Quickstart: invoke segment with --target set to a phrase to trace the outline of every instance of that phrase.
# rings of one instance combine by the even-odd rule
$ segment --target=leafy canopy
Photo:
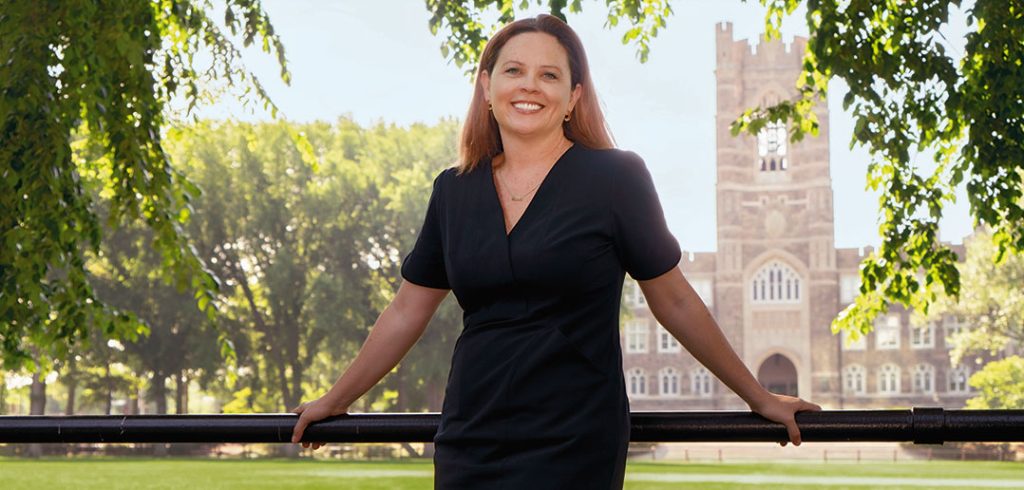
[[[938,227],[945,205],[955,200],[954,188],[965,183],[975,224],[991,227],[1000,258],[1007,252],[1024,251],[1024,212],[1021,194],[1024,160],[1024,7],[1018,2],[980,0],[970,3],[953,0],[896,1],[854,0],[759,0],[766,9],[766,33],[778,38],[782,19],[805,3],[809,35],[797,97],[770,107],[751,108],[732,124],[733,133],[755,134],[771,121],[788,121],[792,140],[817,132],[818,123],[812,108],[825,100],[829,82],[838,77],[850,88],[843,105],[857,121],[850,145],[864,145],[872,155],[867,187],[880,191],[881,247],[861,263],[862,284],[859,297],[835,319],[832,329],[866,333],[872,329],[873,318],[894,302],[926,311],[939,292],[957,297],[960,281],[954,252],[938,240]],[[480,21],[484,12],[498,11],[498,24],[515,19],[516,2],[505,0],[447,1],[426,0],[432,33],[444,32],[442,55],[461,66],[478,58],[487,33],[497,29]],[[622,40],[636,42],[641,62],[647,58],[650,42],[673,11],[669,0],[606,1],[609,27],[624,19],[632,26]],[[971,28],[963,52],[951,51],[942,31],[949,22],[951,9],[965,8]],[[537,0],[538,5],[548,5],[552,14],[564,18],[564,11],[580,12],[582,1]],[[531,2],[521,1],[517,8],[526,9]],[[923,164],[916,156],[931,160]]]
[[[966,408],[971,409],[1024,409],[1024,359],[1019,356],[1012,356],[1005,359],[990,362],[980,371],[972,375],[969,381],[970,385],[978,390],[978,394],[967,401]]]
[[[284,50],[258,0],[226,0],[217,8],[224,13],[222,22],[210,17],[214,7],[210,0],[125,0],[102,2],[83,0],[45,0],[26,2],[4,0],[0,2],[0,147],[0,346],[5,367],[31,366],[31,357],[61,357],[72,343],[88,339],[90,327],[100,326],[109,337],[132,338],[146,329],[132,314],[99,304],[85,274],[86,253],[99,253],[102,231],[95,193],[106,202],[110,226],[141,220],[153,231],[152,247],[162,255],[164,278],[179,287],[192,289],[200,307],[212,320],[217,281],[189,245],[183,226],[191,213],[190,202],[199,192],[171,165],[160,140],[167,106],[177,96],[190,108],[202,99],[207,82],[245,85],[264,104],[272,107],[257,80],[241,67],[238,50],[228,36],[240,36],[246,47],[260,39],[264,51],[277,54],[286,81]],[[76,158],[72,142],[78,134],[92,150],[88,159]],[[90,181],[99,181],[98,189],[89,189]],[[205,66],[196,60],[209,58]]]
[[[482,53],[488,39],[499,27],[516,19],[516,10],[527,10],[531,4],[531,0],[461,0],[457,1],[439,0],[426,0],[426,7],[432,16],[428,24],[432,34],[443,33],[441,50],[443,57],[461,67],[466,67],[467,74],[472,74],[474,66]],[[623,43],[635,42],[639,59],[644,62],[648,59],[651,41],[666,24],[667,19],[672,13],[669,0],[604,0],[608,13],[605,27],[614,27],[624,20],[629,26],[622,38]],[[548,5],[551,15],[566,21],[565,12],[578,13],[582,11],[582,0],[534,0],[537,6]],[[497,21],[489,23],[483,18],[495,16]]]
[[[927,316],[916,315],[914,320],[938,322],[944,316],[954,316],[961,319],[968,328],[953,339],[954,345],[950,353],[952,364],[958,364],[968,357],[987,353],[993,355],[1017,345],[1024,345],[1024,292],[1020,289],[1024,281],[1024,255],[1008,255],[999,263],[992,260],[999,252],[991,234],[984,230],[979,230],[966,243],[966,260],[957,265],[961,275],[961,295],[955,299],[942,294]]]
[[[962,280],[960,297],[954,298],[941,294],[927,315],[914,315],[915,323],[932,322],[936,324],[948,317],[957,317],[966,328],[949,338],[953,345],[950,354],[951,365],[970,365],[988,356],[995,356],[1002,352],[1012,352],[1014,347],[1024,344],[1024,293],[1020,286],[1024,281],[1024,254],[1008,255],[999,263],[992,259],[998,255],[998,246],[987,230],[979,230],[965,242],[966,260],[958,264]],[[996,362],[990,362],[970,378],[969,383],[979,391],[978,395],[967,402],[968,408],[1024,408],[1024,361],[1016,355]]]
[[[1024,212],[1020,185],[1024,172],[1024,8],[1018,3],[993,0],[979,0],[965,6],[966,18],[973,31],[967,34],[963,53],[953,52],[941,29],[949,23],[951,10],[961,8],[961,0],[912,1],[808,1],[806,19],[809,30],[803,73],[798,82],[799,98],[772,107],[749,110],[734,126],[734,131],[755,131],[771,119],[791,119],[794,139],[817,128],[811,108],[815,101],[824,100],[830,79],[840,78],[850,87],[842,105],[854,115],[855,127],[851,145],[863,144],[872,155],[867,186],[881,192],[881,246],[861,263],[861,295],[833,322],[833,330],[846,329],[866,334],[872,327],[872,319],[893,301],[926,313],[940,292],[955,298],[959,295],[960,282],[955,253],[938,239],[938,227],[945,205],[955,200],[954,188],[965,183],[974,224],[990,227],[997,247],[996,260],[1024,249]],[[761,0],[768,8],[768,34],[777,36],[780,17],[793,12],[801,2],[793,0]]]

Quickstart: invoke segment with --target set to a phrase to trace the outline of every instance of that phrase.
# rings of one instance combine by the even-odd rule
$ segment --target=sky
[[[671,230],[685,251],[716,251],[715,180],[715,34],[718,23],[732,22],[734,39],[757,40],[764,28],[764,9],[755,0],[675,0],[674,13],[652,44],[648,63],[639,63],[635,46],[621,44],[623,28],[604,29],[605,2],[583,1],[584,13],[568,16],[569,24],[578,32],[587,51],[595,85],[617,145],[643,156],[652,174]],[[462,69],[446,62],[440,52],[441,38],[430,34],[424,0],[263,0],[263,4],[284,44],[292,77],[290,87],[281,82],[276,59],[255,49],[245,50],[245,65],[258,76],[285,119],[302,122],[350,117],[360,123],[433,124],[445,117],[462,118],[468,106],[473,85]],[[859,247],[878,244],[878,194],[865,189],[869,154],[862,148],[849,149],[853,123],[840,104],[846,90],[840,81],[830,85],[830,161],[835,213],[835,242],[837,247]],[[972,230],[965,195],[961,189],[956,204],[947,208],[940,226],[940,238],[957,244]],[[270,113],[248,111],[229,98],[200,110],[200,117],[233,118],[250,121],[271,120]],[[783,42],[791,42],[793,36],[807,36],[802,11],[783,23]],[[947,37],[955,42],[963,36],[963,26],[955,26]]]

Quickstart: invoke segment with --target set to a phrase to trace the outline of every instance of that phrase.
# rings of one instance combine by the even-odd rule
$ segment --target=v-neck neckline
[[[527,217],[533,207],[535,202],[543,191],[552,174],[559,165],[566,157],[578,144],[573,143],[557,158],[555,162],[549,169],[533,194],[522,213],[510,229],[505,219],[505,211],[496,185],[493,164],[493,157],[489,158],[487,163],[488,173],[487,178],[494,200],[497,205],[500,219],[501,229],[505,236],[506,240],[510,239],[512,235],[520,226]]]

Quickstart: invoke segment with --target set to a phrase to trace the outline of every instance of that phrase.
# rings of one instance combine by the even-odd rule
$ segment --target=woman
[[[590,77],[586,57],[579,39],[566,24],[549,15],[510,23],[491,39],[482,54],[475,91],[462,134],[460,164],[437,176],[420,237],[402,265],[403,284],[376,323],[357,358],[326,395],[293,410],[300,415],[292,441],[299,441],[307,424],[340,413],[391,370],[419,338],[436,308],[451,289],[464,310],[464,329],[455,346],[435,447],[435,487],[440,488],[622,488],[629,434],[629,409],[623,380],[618,318],[624,272],[637,280],[657,320],[760,415],[786,425],[792,442],[800,443],[794,412],[821,408],[796,398],[771,394],[761,387],[736,355],[703,304],[677,268],[681,252],[667,228],[649,173],[637,155],[613,149]]]

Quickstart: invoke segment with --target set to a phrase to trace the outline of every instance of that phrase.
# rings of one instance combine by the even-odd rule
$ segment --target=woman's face
[[[561,134],[563,119],[574,107],[581,91],[580,84],[572,87],[568,55],[556,38],[546,33],[530,32],[514,36],[501,48],[492,73],[481,72],[481,81],[487,98],[504,139],[512,135],[528,138],[549,136],[554,132]]]

